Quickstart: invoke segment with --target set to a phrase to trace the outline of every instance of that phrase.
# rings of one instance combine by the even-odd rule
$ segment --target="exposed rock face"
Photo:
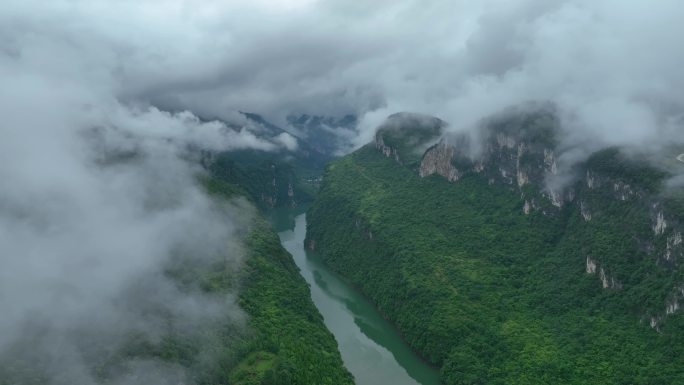
[[[436,145],[428,149],[423,155],[420,166],[419,173],[422,177],[434,174],[441,175],[451,182],[455,182],[468,173],[486,174],[490,184],[499,183],[518,188],[522,193],[527,185],[532,185],[542,190],[547,176],[557,174],[558,170],[552,142],[549,138],[554,136],[555,122],[544,113],[530,114],[530,121],[518,122],[512,126],[494,120],[484,131],[485,135],[481,144],[484,150],[476,160],[469,157],[470,141],[461,139],[448,141],[443,139]],[[561,207],[569,198],[559,191],[547,191],[545,195],[549,206]],[[524,210],[528,214],[546,204],[540,199],[541,205],[534,205],[531,200],[535,197],[530,196]],[[517,125],[531,124],[535,129],[521,128]],[[539,121],[548,122],[544,125]]]
[[[419,174],[422,178],[436,173],[444,177],[450,181],[457,181],[461,175],[451,162],[454,156],[455,149],[452,145],[447,144],[445,140],[441,140],[438,144],[432,147],[426,151],[421,162],[419,170]]]
[[[523,213],[527,215],[530,213],[531,207],[530,203],[526,200],[525,201],[523,207]]]
[[[588,274],[596,274],[598,271],[598,275],[604,289],[619,289],[623,287],[615,278],[610,276],[603,267],[599,267],[597,261],[588,256],[587,255],[585,265],[585,272]]]
[[[656,218],[656,223],[655,223],[653,228],[655,235],[660,235],[664,234],[664,233],[667,228],[667,222],[664,217],[664,213],[662,211],[657,213]]]
[[[612,277],[611,277],[607,274],[603,268],[600,268],[599,272],[599,276],[602,282],[602,287],[605,289],[611,288],[618,289],[622,288],[622,285]]]
[[[397,149],[386,145],[382,136],[379,132],[375,138],[375,142],[376,148],[382,152],[386,157],[390,157],[394,158],[398,162],[400,162],[399,156],[397,152]]]
[[[266,203],[268,205],[271,207],[275,207],[275,206],[277,202],[277,198],[276,198],[272,196],[261,193],[260,197],[262,202]]]
[[[613,202],[629,202],[631,221],[637,216],[647,224],[650,218],[651,235],[644,236],[642,231],[629,234],[636,250],[650,256],[660,269],[679,269],[678,265],[684,258],[684,243],[681,216],[669,215],[659,196],[652,191],[646,183],[641,183],[641,171],[631,175],[623,173],[629,163],[620,163],[619,150],[613,152],[609,149],[595,153],[596,157],[577,165],[580,177],[566,182],[563,178],[566,174],[559,171],[558,148],[554,139],[554,121],[542,113],[521,125],[495,122],[483,128],[481,140],[477,147],[478,154],[473,160],[470,142],[443,138],[425,150],[416,168],[420,177],[438,174],[453,184],[469,176],[478,175],[490,185],[496,185],[519,194],[522,215],[563,215],[566,208],[577,210],[587,226],[600,226],[622,206],[609,204]],[[614,256],[606,255],[605,260],[589,246],[594,258],[586,256],[585,273],[596,275],[604,289],[620,289],[624,286],[619,280],[623,271],[618,265],[611,266]],[[684,299],[684,293],[676,292],[660,311],[651,311],[644,319],[655,323],[655,329],[668,315],[680,310],[680,299]],[[385,156],[394,158],[399,162],[403,150],[390,147],[379,133],[376,137],[375,145]],[[372,239],[372,232],[365,228],[367,238]],[[416,163],[406,162],[413,168]]]
[[[562,207],[563,201],[563,196],[557,191],[553,189],[549,188],[548,191],[548,196],[553,206],[555,206],[559,208]]]
[[[500,133],[496,135],[496,142],[499,148],[507,148],[511,149],[515,147],[516,145],[516,141],[513,137],[505,135],[505,134]]]
[[[651,328],[657,329],[658,327],[658,322],[659,322],[657,318],[652,316],[649,323]]]
[[[551,174],[556,175],[558,172],[557,165],[553,151],[549,149],[544,149],[544,164],[546,168]]]
[[[580,212],[584,220],[588,222],[589,221],[592,219],[592,215],[586,203],[582,201],[581,203],[580,201]]]
[[[677,298],[675,298],[668,303],[667,302],[666,309],[666,314],[674,314],[678,309],[679,311],[680,306]]]
[[[518,187],[522,187],[524,185],[529,182],[529,179],[524,171],[520,170],[518,170],[517,175],[517,181]]]
[[[630,187],[630,185],[625,183],[621,181],[618,181],[613,184],[613,188],[616,195],[617,199],[625,201],[637,195],[635,191]]]
[[[591,274],[595,274],[596,272],[597,266],[596,261],[594,261],[591,257],[587,256],[586,261],[586,265],[585,269],[586,273]]]
[[[682,252],[682,247],[679,245],[682,245],[682,237],[681,232],[675,231],[667,238],[666,245],[665,260],[669,261],[673,260],[677,256],[681,256]]]
[[[375,147],[388,157],[393,158],[400,164],[412,165],[419,162],[422,155],[426,149],[438,142],[442,136],[446,122],[434,117],[425,115],[409,113],[399,113],[389,116],[385,122],[377,129],[375,137]]]
[[[677,313],[681,309],[680,300],[684,299],[684,285],[676,288],[670,298],[665,303],[664,315],[659,316],[652,316],[649,323],[651,327],[659,331],[661,322],[668,316]]]
[[[589,189],[593,189],[596,187],[598,187],[596,181],[596,180],[592,172],[588,170],[587,169],[586,176],[586,184]]]

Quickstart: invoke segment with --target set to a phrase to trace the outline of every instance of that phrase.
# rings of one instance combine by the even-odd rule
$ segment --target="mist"
[[[218,122],[203,124],[187,113],[171,114],[154,109],[139,110],[128,108],[80,83],[63,82],[51,88],[30,73],[6,77],[6,86],[0,92],[0,109],[2,116],[0,215],[0,295],[0,354],[4,376],[20,378],[28,373],[54,384],[91,384],[106,378],[108,383],[167,383],[187,377],[185,369],[150,359],[124,360],[116,371],[96,374],[94,368],[116,360],[120,351],[133,341],[159,347],[169,333],[196,341],[199,347],[197,362],[215,360],[207,353],[217,341],[206,332],[227,324],[235,328],[237,339],[244,330],[244,315],[235,303],[235,293],[207,294],[198,287],[182,287],[169,275],[180,263],[184,269],[201,268],[222,260],[228,275],[239,269],[243,254],[241,240],[253,210],[245,201],[217,202],[207,196],[197,181],[203,172],[196,164],[194,146],[205,148],[238,148],[249,144],[230,134],[222,135]],[[136,372],[155,373],[141,378]],[[22,362],[32,366],[23,369]]]
[[[166,273],[180,258],[201,265],[222,257],[233,272],[244,258],[240,240],[254,209],[241,200],[220,204],[206,195],[198,181],[204,171],[197,165],[202,150],[217,152],[251,148],[264,151],[295,150],[299,143],[291,134],[266,138],[239,111],[255,112],[286,128],[288,115],[358,116],[359,125],[352,131],[340,129],[341,151],[349,151],[371,141],[376,128],[394,113],[405,111],[440,117],[454,133],[473,132],[488,116],[533,101],[553,104],[562,128],[559,163],[568,168],[599,148],[616,145],[654,154],[684,142],[684,52],[681,48],[683,2],[672,0],[654,2],[569,0],[552,2],[535,0],[345,2],[340,0],[220,1],[156,1],[4,0],[0,6],[0,249],[0,358],[31,356],[52,383],[94,383],[93,363],[114,354],[108,347],[137,332],[155,345],[169,316],[186,332],[229,319],[240,331],[245,317],[234,303],[234,295],[208,296],[197,288],[180,288]],[[108,376],[115,383],[152,383],[139,373],[154,371],[159,383],[187,379],[185,369],[141,359]],[[29,341],[35,348],[30,352],[18,348]],[[670,185],[682,185],[681,175],[672,179]]]
[[[371,140],[375,129],[391,114],[404,111],[434,115],[448,122],[453,131],[473,130],[480,120],[511,106],[530,101],[555,103],[570,141],[616,145],[659,144],[681,138],[684,53],[676,47],[683,28],[678,18],[684,9],[680,1],[668,0],[649,5],[641,2],[568,0],[551,3],[539,0],[491,0],[475,3],[464,1],[386,1],[358,4],[336,0],[302,0],[209,2],[200,6],[181,0],[162,3],[156,1],[124,2],[55,1],[48,4],[29,1],[6,1],[2,7],[2,46],[6,61],[28,62],[50,75],[87,74],[110,86],[118,100],[155,106],[168,111],[190,110],[199,115],[228,119],[237,111],[256,112],[285,127],[290,114],[341,116],[348,113],[358,115],[360,123],[353,144],[357,147]]]
[[[236,343],[247,333],[245,315],[236,303],[237,284],[229,291],[213,293],[189,284],[182,284],[176,275],[220,265],[227,277],[235,276],[244,256],[242,242],[255,209],[244,200],[218,201],[208,196],[199,182],[206,172],[198,165],[203,151],[225,151],[247,148],[269,151],[297,145],[293,138],[263,139],[239,122],[205,121],[188,111],[166,112],[148,103],[127,101],[118,96],[120,88],[110,50],[97,45],[92,35],[67,36],[39,30],[59,27],[51,22],[28,32],[41,17],[39,11],[32,20],[23,20],[26,24],[4,21],[0,59],[0,174],[0,341],[0,376],[9,381],[39,381],[50,384],[141,384],[196,383],[199,372],[216,365],[221,349]],[[170,341],[186,341],[195,350],[190,364],[182,366],[157,359],[148,352],[163,351]]]

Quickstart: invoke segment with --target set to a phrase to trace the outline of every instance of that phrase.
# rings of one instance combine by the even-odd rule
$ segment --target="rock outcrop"
[[[441,175],[451,182],[459,180],[460,175],[458,169],[453,165],[452,160],[454,157],[455,150],[454,146],[449,145],[443,138],[438,144],[428,149],[423,156],[419,169],[419,176],[424,177],[434,174]]]
[[[416,168],[420,177],[439,175],[451,183],[457,183],[466,176],[476,174],[486,178],[489,185],[501,185],[520,194],[522,214],[561,215],[565,208],[571,209],[589,227],[589,222],[602,223],[608,201],[631,205],[639,212],[650,213],[652,236],[644,237],[642,233],[630,235],[636,245],[654,260],[663,269],[677,269],[684,256],[682,229],[677,219],[668,216],[658,195],[650,192],[649,186],[623,172],[633,166],[622,158],[619,150],[609,149],[597,152],[585,162],[574,166],[573,175],[583,175],[582,179],[563,178],[557,154],[556,141],[558,122],[551,112],[543,110],[512,119],[492,120],[483,127],[479,151],[473,151],[469,137],[464,135],[444,137],[423,151]],[[397,132],[383,128],[376,133],[375,147],[386,156],[406,165],[402,154],[411,154],[411,150],[387,144],[386,135],[395,135],[391,143],[411,144],[424,143],[437,131],[431,131],[430,135],[407,134],[406,126],[399,129],[405,140],[397,142]],[[595,274],[604,289],[621,289],[623,285],[609,263],[598,258],[586,257],[585,271],[589,274]],[[667,316],[679,310],[678,287],[660,315],[654,315],[649,323],[657,325]],[[642,175],[644,170],[640,170],[633,175]]]

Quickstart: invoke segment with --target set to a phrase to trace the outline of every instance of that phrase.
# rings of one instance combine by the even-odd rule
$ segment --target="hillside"
[[[378,131],[375,142],[331,163],[325,173],[320,192],[308,215],[307,245],[320,253],[328,264],[358,286],[398,328],[409,344],[427,360],[440,367],[444,384],[684,384],[684,319],[678,306],[684,296],[683,249],[680,226],[684,217],[679,193],[662,187],[669,173],[614,148],[599,151],[571,171],[575,177],[561,186],[556,154],[558,124],[552,110],[542,108],[534,113],[504,114],[486,121],[478,143],[467,137],[444,135],[438,121],[427,129]]]
[[[277,235],[269,224],[259,215],[254,221],[246,237],[247,258],[244,266],[238,274],[240,284],[239,305],[246,311],[251,332],[238,350],[242,359],[236,366],[231,367],[227,378],[229,384],[243,385],[258,384],[268,385],[285,384],[353,384],[353,378],[344,367],[333,336],[324,325],[322,317],[312,302],[308,286],[302,277],[290,254],[282,247]],[[228,197],[235,196],[235,188],[214,179],[210,186],[211,193]]]
[[[319,177],[323,170],[325,163],[331,159],[331,155],[323,153],[302,139],[269,122],[259,115],[250,113],[243,113],[248,122],[247,128],[259,138],[273,140],[281,135],[286,135],[296,141],[295,148],[280,148],[273,150],[246,149],[204,154],[202,163],[216,178],[239,187],[259,208],[266,209],[277,207],[292,207],[311,201],[318,188]],[[239,126],[232,129],[244,129]]]
[[[302,114],[300,115],[291,115],[287,117],[287,123],[303,135],[305,140],[312,148],[321,153],[331,156],[345,150],[351,150],[352,146],[350,140],[357,134],[354,130],[358,123],[356,116],[348,114],[338,118],[327,116]]]
[[[138,304],[131,300],[129,311],[141,311],[148,318],[164,320],[159,330],[128,333],[104,346],[98,336],[89,335],[87,330],[78,331],[81,344],[79,352],[65,351],[62,356],[84,355],[82,376],[90,376],[99,383],[147,384],[152,383],[228,384],[235,385],[318,384],[353,384],[353,377],[344,367],[334,338],[323,323],[323,319],[311,300],[309,289],[290,255],[281,245],[277,235],[261,214],[252,209],[239,233],[244,260],[237,267],[229,257],[216,259],[202,263],[192,256],[174,258],[164,269],[163,273],[180,293],[192,293],[193,302],[182,303],[188,312],[208,318],[188,321],[183,314],[157,304],[146,296]],[[0,385],[54,384],[74,376],[74,369],[62,364],[43,360],[41,356],[32,351],[36,346],[17,345],[0,357]],[[218,201],[227,199],[244,205],[243,189],[210,176],[202,181],[208,192]],[[135,288],[145,290],[151,298],[169,288],[155,286],[153,282],[139,282]],[[192,307],[209,306],[215,303],[221,306],[207,310]],[[228,256],[236,250],[222,250]],[[242,309],[236,311],[235,302]]]

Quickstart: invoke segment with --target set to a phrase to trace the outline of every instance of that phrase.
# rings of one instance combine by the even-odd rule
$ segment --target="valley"
[[[240,1],[2,0],[0,4],[0,313],[0,385],[684,385],[684,52],[681,48],[683,1],[563,0],[411,1],[277,0]]]
[[[279,209],[271,215],[284,247],[292,255],[302,275],[311,288],[311,296],[315,305],[322,314],[326,327],[334,334],[346,368],[353,374],[357,385],[391,384],[402,385],[439,385],[438,371],[431,367],[415,354],[402,339],[396,329],[379,314],[372,303],[365,298],[335,273],[331,271],[315,253],[304,249],[306,226],[305,209]]]
[[[436,144],[417,157],[407,142],[419,147],[422,140],[439,141],[433,130],[401,138],[409,130],[389,132],[393,140],[379,140],[331,163],[326,170],[320,192],[308,213],[307,247],[314,249],[326,264],[358,287],[399,330],[413,348],[439,367],[444,384],[684,384],[682,340],[684,321],[679,310],[682,282],[680,229],[681,213],[677,195],[663,198],[658,192],[666,174],[659,170],[622,156],[617,149],[602,150],[591,156],[578,174],[583,176],[563,192],[544,189],[544,176],[555,172],[553,119],[543,113],[505,119],[492,124],[482,161],[460,157],[458,143],[452,151],[449,144]]]

